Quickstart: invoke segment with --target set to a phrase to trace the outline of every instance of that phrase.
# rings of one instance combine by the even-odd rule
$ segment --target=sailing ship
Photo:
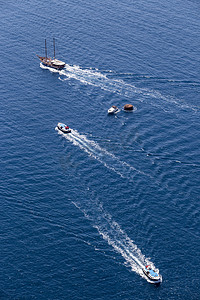
[[[52,58],[47,56],[47,51],[46,38],[45,41],[45,56],[41,56],[37,55],[40,60],[42,63],[44,65],[48,67],[52,67],[52,68],[60,70],[64,68],[65,66],[65,62],[59,60],[55,58],[55,39],[53,38],[54,53],[54,57],[52,60]]]

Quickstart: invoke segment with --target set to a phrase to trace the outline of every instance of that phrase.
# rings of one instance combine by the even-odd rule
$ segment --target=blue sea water
[[[0,132],[1,136],[0,151],[0,193],[1,197],[0,224],[0,299],[93,299],[97,300],[108,299],[175,299],[188,300],[199,299],[200,287],[199,279],[200,225],[199,189],[200,169],[199,153],[200,145],[200,76],[199,72],[200,24],[199,14],[200,3],[194,0],[186,1],[135,1],[125,0],[75,1],[67,0],[37,1],[8,0],[1,3],[0,19],[1,29],[1,71]],[[58,71],[42,66],[36,55],[44,54],[44,39],[47,39],[48,55],[53,56],[52,37],[56,37],[56,57],[66,62],[65,70]],[[160,270],[163,280],[160,286],[150,284],[141,269],[146,263],[150,263]],[[117,105],[121,110],[125,103],[132,103],[136,109],[130,114],[122,110],[116,116],[107,116],[107,109],[112,105]],[[58,122],[64,122],[73,129],[70,135],[61,134],[55,128]]]

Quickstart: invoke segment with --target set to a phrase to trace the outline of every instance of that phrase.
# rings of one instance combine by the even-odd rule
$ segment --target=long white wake
[[[86,218],[92,221],[92,224],[107,243],[113,247],[116,252],[120,253],[125,260],[126,265],[131,268],[131,270],[135,272],[145,279],[150,282],[148,278],[144,275],[143,270],[145,264],[149,264],[154,266],[152,262],[145,257],[137,246],[127,235],[120,227],[118,223],[113,220],[111,215],[103,210],[103,206],[95,197],[92,200],[87,198],[87,201],[81,201],[81,203],[73,202],[75,206],[83,212]],[[112,170],[123,178],[127,178],[132,181],[135,173],[137,172],[147,175],[144,173],[139,171],[135,168],[124,162],[120,160],[113,154],[109,152],[94,141],[89,139],[84,135],[79,133],[75,130],[71,130],[71,133],[63,134],[56,126],[55,130],[69,141],[73,143],[73,145],[77,146],[91,156],[96,159],[108,168]]]
[[[136,87],[135,85],[125,83],[122,79],[112,79],[108,78],[106,74],[102,74],[99,70],[95,69],[83,69],[78,66],[71,66],[67,64],[63,70],[56,70],[52,68],[45,66],[41,63],[40,66],[41,68],[50,70],[50,71],[55,73],[59,73],[60,77],[58,78],[62,81],[73,79],[80,81],[81,83],[95,86],[110,92],[119,94],[127,97],[131,97],[136,94],[156,98],[161,98],[163,97],[160,93],[146,89]],[[108,74],[112,71],[108,71],[107,74]],[[163,100],[166,100],[165,96]]]
[[[138,101],[144,102],[145,101],[149,103],[153,106],[159,107],[160,109],[165,110],[171,109],[171,105],[172,103],[184,109],[191,109],[197,112],[198,108],[197,107],[193,107],[182,100],[178,99],[174,99],[173,97],[163,95],[158,91],[152,89],[136,87],[134,84],[130,84],[121,79],[115,79],[107,77],[113,72],[111,71],[104,71],[104,74],[96,69],[84,69],[80,67],[75,65],[73,66],[66,64],[65,68],[61,70],[58,70],[45,66],[40,62],[40,68],[47,69],[52,72],[60,74],[59,79],[62,81],[71,80],[69,79],[74,79],[86,85],[90,85],[98,87],[109,92],[121,95],[125,97],[132,98],[133,96],[137,96]],[[114,75],[117,76],[117,74]]]
[[[113,220],[111,215],[104,211],[103,207],[101,203],[97,203],[93,198],[91,203],[87,203],[84,207],[83,203],[79,204],[73,202],[74,205],[83,212],[86,218],[92,221],[93,227],[97,229],[98,232],[107,243],[114,248],[114,250],[120,254],[124,258],[126,267],[131,267],[131,270],[135,272],[145,279],[149,282],[152,282],[144,275],[143,270],[145,265],[148,264],[154,267],[154,264],[142,254],[141,250],[136,245],[121,228],[117,222]],[[157,269],[158,273],[160,271]]]
[[[110,152],[103,148],[96,142],[87,138],[86,135],[80,134],[79,135],[78,131],[71,129],[71,133],[65,134],[56,128],[54,129],[57,130],[59,134],[63,135],[67,140],[73,143],[73,145],[77,146],[95,159],[102,163],[105,167],[113,171],[122,177],[134,182],[134,177],[136,174],[140,174],[146,176],[151,177],[150,175],[143,172],[144,171],[139,170],[125,162],[120,160],[120,159]]]

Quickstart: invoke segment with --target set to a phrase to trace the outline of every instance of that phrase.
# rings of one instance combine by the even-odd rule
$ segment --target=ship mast
[[[54,50],[54,61],[55,59],[55,38],[53,38],[53,42]]]
[[[45,40],[45,54],[47,60],[47,51],[46,38]]]

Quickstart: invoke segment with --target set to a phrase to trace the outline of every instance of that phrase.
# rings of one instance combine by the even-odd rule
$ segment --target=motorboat
[[[70,133],[71,131],[72,130],[68,127],[70,126],[68,126],[63,123],[58,123],[57,125],[57,129],[63,132],[64,133]]]
[[[118,112],[118,107],[114,105],[112,107],[108,109],[108,114],[113,114]]]
[[[158,284],[162,282],[162,277],[159,273],[159,270],[155,269],[151,266],[150,265],[146,265],[143,269],[144,274],[147,276],[151,283]]]

